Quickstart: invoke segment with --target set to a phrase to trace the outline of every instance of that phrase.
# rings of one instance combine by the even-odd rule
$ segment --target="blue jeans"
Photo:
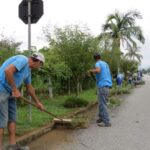
[[[8,122],[16,122],[16,100],[12,97],[10,97],[10,93],[5,90],[5,89],[1,87],[0,90],[1,88],[0,93],[0,128],[3,128],[7,127]]]
[[[106,124],[110,122],[109,114],[107,109],[107,105],[109,92],[109,88],[107,87],[100,87],[102,88],[98,88],[98,102],[99,110],[99,114],[98,114],[100,119]]]

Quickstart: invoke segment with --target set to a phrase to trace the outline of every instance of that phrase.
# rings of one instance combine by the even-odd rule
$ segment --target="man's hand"
[[[87,72],[88,75],[92,75],[90,74],[93,73],[93,69],[89,69]]]
[[[16,88],[14,89],[12,89],[12,96],[17,98],[21,97],[21,95],[20,91]]]
[[[37,106],[41,111],[45,109],[43,105],[39,100],[36,104]]]

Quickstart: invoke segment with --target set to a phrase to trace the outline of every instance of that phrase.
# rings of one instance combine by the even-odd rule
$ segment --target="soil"
[[[77,120],[74,126],[60,125],[57,126],[53,131],[49,132],[46,134],[42,136],[36,140],[31,142],[29,145],[31,150],[53,150],[60,145],[69,143],[73,141],[73,136],[72,138],[73,132],[76,132],[76,130],[88,128],[91,122],[91,121],[95,121],[95,117],[97,109],[97,105],[95,106],[94,106],[89,110],[81,114],[77,114],[79,115],[75,116],[75,120]],[[77,121],[79,120],[85,120],[83,121]]]

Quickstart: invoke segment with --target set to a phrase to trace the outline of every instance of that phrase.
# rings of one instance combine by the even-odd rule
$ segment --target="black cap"
[[[94,59],[100,59],[101,57],[100,53],[96,52],[98,53],[96,53],[93,55]]]

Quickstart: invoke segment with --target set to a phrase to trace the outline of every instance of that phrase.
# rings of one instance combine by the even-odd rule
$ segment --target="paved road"
[[[146,84],[138,87],[134,89],[130,95],[126,96],[122,104],[114,110],[111,111],[112,121],[112,127],[100,127],[95,124],[96,115],[94,115],[93,119],[89,128],[71,131],[72,130],[57,130],[42,137],[35,141],[30,144],[31,150],[88,150],[150,150],[150,77],[146,77]]]

